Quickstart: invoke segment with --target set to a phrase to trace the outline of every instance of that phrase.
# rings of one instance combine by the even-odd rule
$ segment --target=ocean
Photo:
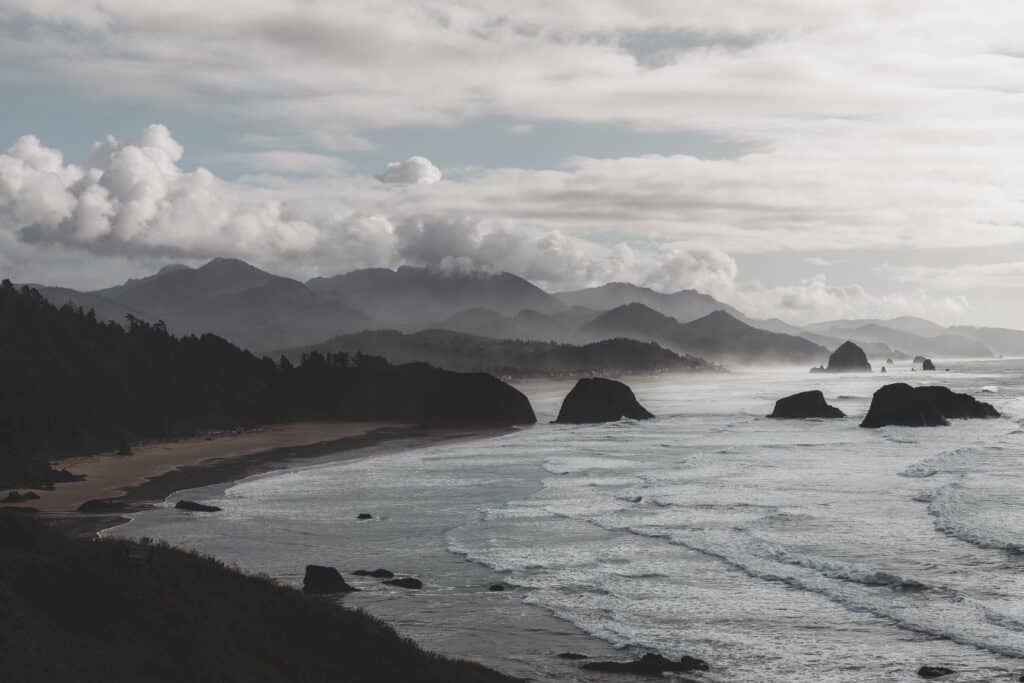
[[[323,459],[235,483],[174,494],[166,507],[137,515],[113,534],[155,537],[216,556],[241,568],[298,586],[306,563],[335,565],[359,589],[342,601],[381,617],[426,647],[540,681],[601,680],[558,653],[625,659],[648,651],[705,658],[712,671],[690,677],[704,681],[915,681],[920,665],[942,665],[959,672],[943,681],[1012,681],[1024,671],[1024,360],[939,362],[939,373],[912,372],[905,361],[883,374],[813,375],[802,369],[743,370],[722,374],[671,375],[626,379],[656,420],[579,426],[550,424],[571,382],[524,384],[541,422],[500,436],[442,444],[348,462]],[[990,402],[1004,414],[1002,419],[955,421],[950,427],[859,429],[875,389],[893,381],[942,384]],[[851,417],[839,420],[775,420],[766,418],[777,397],[815,388]],[[348,573],[381,567],[423,580],[423,591],[402,590]],[[182,513],[170,507],[181,496],[224,507],[215,515]]]

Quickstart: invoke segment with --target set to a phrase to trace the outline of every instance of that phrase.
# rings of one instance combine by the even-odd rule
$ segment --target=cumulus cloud
[[[394,184],[432,184],[441,180],[443,173],[428,159],[421,156],[411,156],[405,161],[388,163],[383,171],[375,177],[382,182]]]
[[[674,201],[664,177],[656,173],[639,186],[619,189],[620,197],[582,162],[578,170],[533,172],[504,170],[427,188],[415,184],[396,194],[372,179],[341,175],[328,180],[261,177],[259,182],[227,181],[202,168],[186,171],[181,165],[185,152],[166,127],[153,124],[130,143],[110,138],[96,144],[83,165],[65,163],[62,154],[27,135],[0,156],[0,248],[8,272],[39,262],[41,250],[49,250],[55,260],[79,252],[116,260],[116,272],[124,272],[127,258],[140,259],[147,269],[166,261],[198,261],[217,255],[239,256],[279,272],[301,277],[342,272],[361,267],[413,264],[451,270],[512,271],[552,289],[573,288],[620,280],[637,282],[665,292],[691,288],[711,294],[757,317],[781,316],[799,323],[830,317],[914,313],[952,320],[964,314],[968,303],[960,296],[930,296],[920,289],[877,296],[859,286],[834,287],[822,276],[778,288],[743,282],[737,264],[727,250],[699,240],[657,239],[660,217]],[[634,218],[648,226],[645,238],[630,240],[625,230],[614,240],[588,234],[616,202],[635,206]],[[750,211],[710,197],[705,204],[711,213]],[[650,158],[650,166],[627,159],[625,165],[664,172],[663,158]],[[722,229],[718,242],[743,244]],[[647,206],[635,203],[645,193]],[[563,196],[559,214],[555,196]]]

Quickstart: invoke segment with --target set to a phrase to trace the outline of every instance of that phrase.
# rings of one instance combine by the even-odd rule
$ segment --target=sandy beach
[[[367,450],[387,443],[395,448],[408,447],[442,438],[454,438],[479,433],[471,429],[430,429],[400,423],[380,422],[308,422],[266,426],[245,431],[224,433],[136,445],[129,456],[106,453],[62,460],[54,464],[86,478],[80,481],[59,484],[52,490],[34,490],[41,497],[26,504],[45,514],[62,515],[75,512],[86,500],[115,498],[129,504],[138,505],[163,498],[176,490],[236,479],[280,466],[288,460],[334,454],[351,458],[368,455]]]

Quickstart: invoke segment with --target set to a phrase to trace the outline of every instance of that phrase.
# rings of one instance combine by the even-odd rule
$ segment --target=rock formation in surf
[[[193,501],[185,500],[180,500],[175,504],[175,509],[187,511],[200,512],[217,512],[223,510],[220,507],[198,503]]]
[[[665,672],[680,673],[686,673],[694,671],[709,671],[709,665],[703,660],[685,655],[677,661],[671,660],[656,654],[644,654],[639,660],[627,662],[601,661],[589,662],[581,665],[581,669],[611,673],[630,673],[654,676],[662,676]]]
[[[638,419],[648,419],[655,417],[639,403],[631,389],[625,384],[617,381],[601,378],[585,378],[580,379],[564,400],[556,420],[559,423],[593,423],[615,421],[625,418]]]
[[[767,417],[776,418],[798,419],[805,418],[841,418],[846,416],[843,412],[827,403],[821,391],[813,390],[798,393],[778,400],[775,405],[773,412]]]
[[[827,368],[828,372],[870,372],[872,369],[865,353],[860,347],[851,341],[846,341],[841,345],[830,355]]]
[[[956,393],[945,387],[937,386],[912,387],[904,383],[885,385],[875,392],[868,412],[860,426],[874,428],[890,425],[915,426],[948,426],[948,419],[992,418],[1001,416],[992,405],[982,402],[967,394]]]

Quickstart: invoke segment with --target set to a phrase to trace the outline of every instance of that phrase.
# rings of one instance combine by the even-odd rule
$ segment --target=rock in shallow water
[[[919,668],[917,673],[920,677],[928,679],[937,678],[955,673],[955,671],[946,667],[936,666],[930,666],[926,665]]]
[[[424,586],[420,580],[410,577],[401,578],[383,581],[385,584],[408,589],[420,589]]]
[[[303,583],[303,591],[310,594],[323,594],[352,592],[357,590],[345,582],[343,578],[336,568],[317,565],[306,565]]]
[[[640,419],[649,419],[655,417],[640,404],[631,389],[624,383],[603,378],[585,378],[580,379],[564,400],[556,420],[559,423],[594,423],[616,421],[623,418]]]
[[[367,576],[375,578],[389,579],[394,577],[394,573],[385,569],[377,569],[375,570],[358,570],[353,572],[354,575],[361,576]]]
[[[992,405],[982,402],[967,394],[956,393],[945,387],[937,386],[912,387],[904,383],[885,385],[875,393],[868,412],[860,427],[875,428],[889,425],[912,426],[943,426],[949,424],[948,419],[993,418],[1001,416]]]
[[[589,662],[581,665],[581,669],[613,673],[632,673],[659,676],[666,672],[683,673],[709,670],[709,665],[704,661],[695,657],[684,656],[678,661],[671,660],[656,654],[645,654],[641,659],[630,662],[615,662],[605,661]]]
[[[202,504],[186,500],[180,500],[175,504],[175,508],[181,510],[199,512],[217,512],[223,510],[220,507]]]
[[[768,417],[790,419],[813,418],[841,418],[846,416],[843,412],[827,403],[821,391],[815,390],[798,393],[778,400],[773,411]]]

